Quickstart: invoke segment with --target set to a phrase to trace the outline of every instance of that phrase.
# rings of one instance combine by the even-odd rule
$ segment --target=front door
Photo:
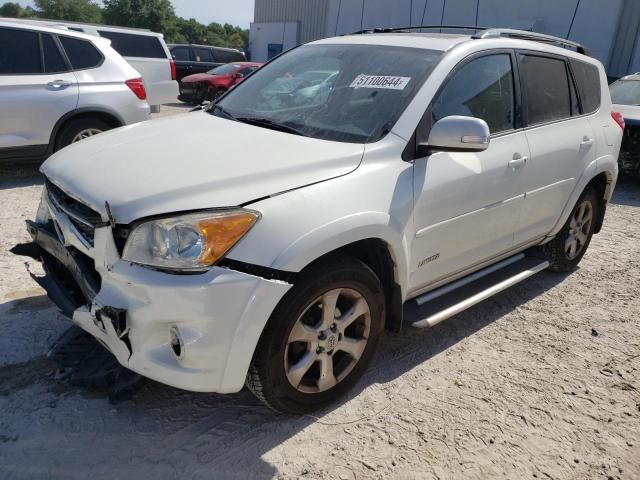
[[[481,153],[440,152],[414,162],[415,232],[411,247],[412,288],[414,292],[506,252],[514,247],[514,232],[523,204],[523,196],[518,193],[515,183],[530,152],[524,132],[518,128],[516,116],[516,91],[513,71],[514,55],[508,51],[480,56],[466,61],[456,69],[430,106],[433,122],[452,114],[482,118],[488,123],[492,136],[489,148]]]

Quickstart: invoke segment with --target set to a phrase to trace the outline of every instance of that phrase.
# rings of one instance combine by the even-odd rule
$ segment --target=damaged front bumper
[[[229,393],[239,391],[243,386],[252,356],[263,329],[274,308],[291,286],[286,282],[268,279],[215,266],[205,273],[194,275],[179,275],[153,270],[123,261],[119,257],[110,226],[95,228],[93,246],[86,245],[65,212],[51,208],[45,193],[36,222],[27,222],[27,227],[34,243],[14,247],[14,253],[31,256],[43,262],[46,277],[34,277],[46,290],[53,301],[76,324],[92,335],[110,351],[122,365],[142,375],[171,386],[194,391]]]

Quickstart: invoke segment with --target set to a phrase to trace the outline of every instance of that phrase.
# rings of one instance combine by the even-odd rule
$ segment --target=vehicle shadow
[[[15,478],[32,477],[49,472],[51,464],[60,466],[55,471],[69,479],[90,471],[94,478],[116,478],[141,475],[145,478],[271,478],[278,475],[278,466],[288,459],[269,455],[274,448],[287,441],[313,423],[320,422],[332,428],[369,420],[377,415],[376,409],[350,408],[350,402],[367,389],[392,382],[418,365],[443,352],[562,282],[567,275],[541,273],[431,329],[418,330],[406,325],[400,333],[387,333],[372,365],[353,391],[334,405],[312,416],[293,417],[275,413],[266,408],[247,391],[229,395],[194,393],[174,389],[145,379],[135,393],[114,405],[109,403],[105,392],[70,385],[57,378],[55,367],[42,355],[23,363],[0,366],[0,399],[3,403],[6,437],[16,441],[4,442],[4,466]],[[52,398],[49,411],[29,427],[23,421],[41,401],[37,396],[38,388],[45,388],[44,398]],[[10,303],[0,306],[0,313],[15,310]],[[87,450],[87,446],[96,443],[100,447]],[[425,394],[417,389],[415,395]]]
[[[618,205],[624,205],[636,207],[640,206],[640,179],[621,174],[618,180],[611,203]]]
[[[44,177],[39,172],[40,163],[13,164],[9,163],[0,164],[0,190],[33,186],[42,185],[44,181]]]

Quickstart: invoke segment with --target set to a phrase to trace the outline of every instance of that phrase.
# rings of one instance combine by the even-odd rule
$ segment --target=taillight
[[[170,59],[171,77],[172,80],[177,80],[176,65],[174,60],[172,59]]]
[[[142,78],[137,78],[135,79],[127,80],[125,83],[137,97],[141,100],[146,100],[146,93]]]
[[[621,113],[616,111],[611,111],[611,115],[613,119],[620,127],[623,131],[625,128],[625,122],[624,118]]]

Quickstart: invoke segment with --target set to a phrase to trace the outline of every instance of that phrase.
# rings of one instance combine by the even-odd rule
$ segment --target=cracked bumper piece
[[[34,255],[43,261],[48,276],[55,280],[40,282],[59,307],[74,305],[71,320],[99,340],[117,359],[122,365],[144,376],[178,388],[194,391],[228,393],[239,391],[243,386],[251,358],[263,329],[274,308],[291,286],[286,282],[270,280],[215,266],[206,273],[195,275],[179,275],[152,270],[119,260],[108,262],[96,255],[95,266],[99,279],[95,295],[87,288],[69,287],[70,283],[82,283],[92,278],[91,273],[82,270],[84,256],[63,245],[46,226],[29,222],[28,229],[41,254]],[[109,227],[96,230],[96,244],[113,241]],[[57,301],[53,296],[59,296],[67,294],[66,302]],[[33,256],[34,247],[22,248]],[[60,282],[67,277],[76,282]],[[87,302],[77,302],[83,295]]]

